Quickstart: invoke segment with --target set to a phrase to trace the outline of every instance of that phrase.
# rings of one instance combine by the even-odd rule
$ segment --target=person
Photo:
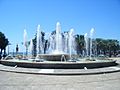
[[[2,57],[0,54],[0,59],[1,61]]]
[[[19,48],[17,43],[16,48],[16,56],[18,54]]]
[[[45,41],[44,53],[45,55],[48,45],[48,40]]]

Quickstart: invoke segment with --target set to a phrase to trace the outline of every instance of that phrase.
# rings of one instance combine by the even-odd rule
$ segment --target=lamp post
[[[9,54],[9,45],[11,45],[11,43],[9,43],[8,46],[8,56]]]

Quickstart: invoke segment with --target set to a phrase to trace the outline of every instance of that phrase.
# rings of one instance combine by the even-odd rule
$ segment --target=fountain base
[[[37,56],[41,59],[44,59],[48,61],[65,61],[70,59],[70,56],[67,54],[40,54]]]
[[[23,60],[1,60],[0,63],[4,65],[12,66],[16,66],[17,64],[17,67],[33,68],[48,69],[84,69],[86,67],[87,69],[94,68],[99,68],[113,66],[117,65],[116,61],[112,60],[105,60],[99,61],[95,62],[97,61],[92,61],[78,62],[66,62],[52,61],[38,62],[31,61],[27,60],[29,61]]]

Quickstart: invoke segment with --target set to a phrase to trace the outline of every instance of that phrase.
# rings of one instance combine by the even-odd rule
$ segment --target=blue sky
[[[38,23],[39,24],[40,24],[42,31],[49,33],[50,32],[54,30],[55,30],[56,22],[58,21],[61,23],[62,31],[67,31],[71,29],[72,28],[74,28],[76,34],[82,34],[89,33],[89,32],[91,28],[95,28],[94,38],[100,37],[101,38],[105,38],[116,39],[120,40],[120,0],[0,0],[0,31],[4,33],[9,40],[12,45],[10,47],[10,51],[15,50],[16,43],[17,44],[19,44],[20,50],[21,52],[23,49],[23,45],[22,47],[21,43],[23,40],[23,36],[24,28],[26,28],[28,35],[28,39],[30,40],[34,35],[36,31]]]

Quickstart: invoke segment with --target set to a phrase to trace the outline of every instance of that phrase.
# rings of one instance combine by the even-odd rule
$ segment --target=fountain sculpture
[[[73,46],[74,48],[73,44],[75,43],[74,36],[74,30],[72,29],[67,33],[61,33],[61,27],[59,22],[58,21],[56,25],[56,29],[55,33],[51,34],[49,38],[49,39],[48,43],[49,42],[48,46],[49,44],[49,49],[47,54],[43,54],[43,50],[44,42],[42,42],[40,29],[40,25],[38,25],[37,32],[37,46],[36,51],[37,49],[37,54],[36,58],[39,59],[43,59],[53,61],[61,61],[61,57],[62,59],[63,55],[66,60],[70,59],[73,53],[74,49]]]

